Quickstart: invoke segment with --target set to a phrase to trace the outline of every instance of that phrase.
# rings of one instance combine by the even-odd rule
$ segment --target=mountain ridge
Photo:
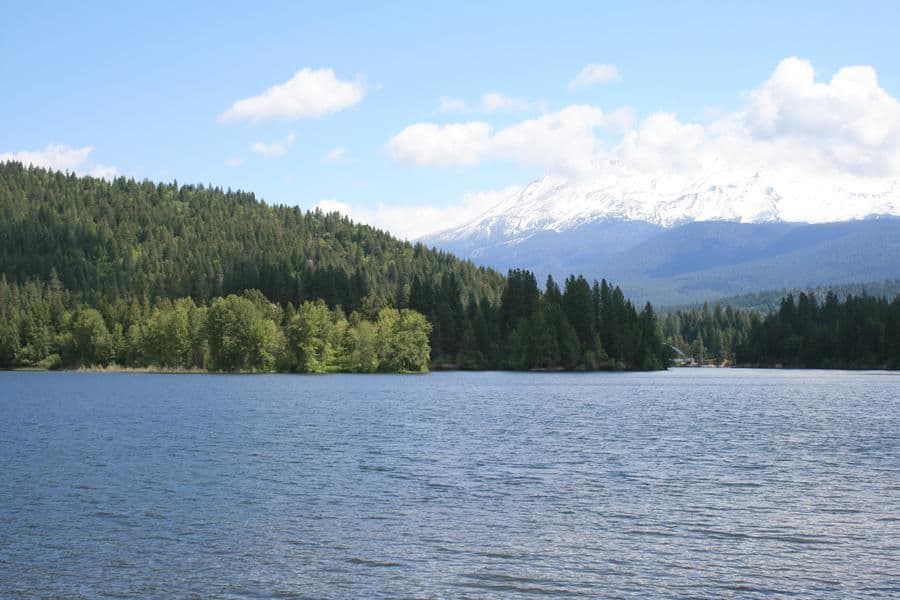
[[[572,272],[611,278],[628,288],[636,298],[660,305],[690,303],[768,289],[794,288],[900,277],[900,187],[895,180],[838,178],[813,182],[780,174],[755,172],[726,184],[726,172],[711,172],[695,179],[643,180],[623,169],[619,175],[611,175],[604,188],[595,182],[575,182],[558,177],[542,177],[463,226],[422,239],[427,243],[495,269],[529,268],[539,277],[563,277]]]
[[[539,231],[564,231],[597,221],[640,221],[668,228],[699,221],[823,223],[865,219],[881,216],[900,216],[900,183],[895,179],[837,177],[832,179],[804,178],[787,173],[759,171],[739,174],[710,170],[691,177],[673,174],[665,177],[648,177],[620,166],[605,175],[583,181],[549,175],[541,177],[515,192],[468,223],[426,236],[423,241],[435,244],[468,240],[503,243],[520,241]]]

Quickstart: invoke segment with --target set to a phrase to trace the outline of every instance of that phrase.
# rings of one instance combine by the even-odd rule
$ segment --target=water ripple
[[[871,373],[680,370],[645,374],[546,374],[444,373],[423,377],[365,376],[168,376],[78,373],[0,373],[0,597],[242,598],[403,597],[748,597],[885,598],[900,597],[900,378]]]

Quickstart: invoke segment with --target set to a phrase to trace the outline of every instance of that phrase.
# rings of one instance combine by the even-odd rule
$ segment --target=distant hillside
[[[571,272],[579,272],[591,277],[604,276],[621,283],[634,298],[663,306],[683,305],[765,290],[832,286],[861,281],[878,281],[900,277],[900,218],[881,218],[822,224],[773,223],[742,223],[727,221],[699,221],[669,228],[644,222],[616,220],[593,222],[562,231],[541,231],[514,241],[491,240],[485,245],[478,245],[471,238],[437,241],[440,247],[501,271],[515,265],[534,270],[540,279],[549,274],[559,277]]]
[[[668,358],[652,306],[635,307],[618,287],[571,276],[560,286],[549,280],[543,292],[533,274],[518,270],[506,276],[440,251],[400,241],[383,232],[336,215],[265,204],[251,194],[197,186],[143,182],[120,178],[113,182],[9,164],[0,164],[0,367],[50,368],[95,365],[228,370],[365,371],[420,371],[430,364],[438,368],[576,370],[665,368]]]
[[[414,280],[440,281],[444,275],[453,275],[464,296],[498,302],[504,279],[500,274],[447,254],[397,240],[389,234],[333,214],[305,212],[296,207],[268,206],[250,193],[210,187],[118,179],[111,182],[9,163],[0,163],[0,271],[10,283],[23,283],[31,279],[48,280],[54,271],[63,287],[95,301],[135,295],[151,299],[191,297],[200,302],[248,289],[259,289],[268,299],[283,304],[323,298],[329,306],[341,305],[347,310],[358,309],[368,295],[405,306]]]
[[[900,278],[877,282],[838,284],[829,286],[812,288],[786,288],[778,290],[771,290],[722,298],[708,303],[711,308],[718,306],[740,309],[754,310],[762,314],[768,314],[779,309],[782,300],[790,294],[797,298],[801,292],[814,297],[820,304],[824,303],[827,293],[831,290],[842,302],[849,296],[867,296],[890,301],[900,295]],[[702,308],[703,303],[694,304],[668,308],[667,312],[681,311]]]
[[[858,295],[850,293],[855,286],[844,286],[841,292],[848,294],[842,299],[834,292],[826,292],[823,297],[801,291],[778,300],[778,307],[763,315],[757,310],[718,304],[665,312],[661,319],[663,335],[668,346],[678,349],[680,360],[709,365],[737,364],[742,366],[859,369],[900,369],[900,296],[886,297],[879,294]],[[878,286],[884,293],[897,286],[897,281]]]

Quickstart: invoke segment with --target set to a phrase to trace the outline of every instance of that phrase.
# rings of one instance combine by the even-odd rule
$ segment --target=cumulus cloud
[[[346,152],[344,147],[339,146],[333,148],[327,152],[323,159],[327,162],[335,162],[339,161],[344,158]]]
[[[743,108],[731,113],[723,113],[706,125],[683,122],[674,114],[652,113],[634,130],[627,133],[610,154],[616,159],[636,169],[688,172],[715,164],[730,170],[754,170],[765,169],[796,173],[798,177],[862,176],[871,177],[900,177],[900,102],[880,87],[874,68],[867,66],[853,66],[840,69],[827,81],[816,81],[814,68],[808,61],[792,57],[780,62],[769,79],[750,92]]]
[[[616,130],[623,134],[627,133],[633,130],[638,120],[637,114],[633,108],[626,106],[612,110],[606,113],[604,119],[605,125],[609,126],[611,129]]]
[[[393,160],[410,164],[436,166],[473,165],[480,161],[488,152],[493,128],[486,122],[469,122],[467,123],[440,125],[432,123],[419,123],[407,127],[393,137],[387,144],[388,153]]]
[[[473,165],[485,159],[512,160],[525,164],[536,164],[565,171],[589,169],[594,154],[600,143],[593,130],[605,122],[603,113],[599,108],[582,105],[573,105],[556,112],[520,122],[497,131],[488,123],[479,121],[441,125],[433,123],[420,123],[409,126],[390,139],[387,145],[389,155],[396,161],[421,166],[460,166]]]
[[[491,160],[505,160],[542,167],[547,172],[583,175],[597,174],[612,164],[623,164],[632,170],[686,174],[715,165],[732,170],[768,169],[789,170],[804,176],[843,174],[855,176],[900,177],[900,102],[881,87],[872,66],[853,66],[840,69],[827,81],[817,81],[812,64],[799,58],[786,58],[778,64],[770,78],[750,92],[740,110],[719,114],[705,124],[688,122],[671,113],[651,113],[641,120],[627,107],[605,112],[596,106],[574,105],[499,129],[484,121],[451,124],[419,123],[405,128],[387,142],[389,155],[398,162],[426,166],[468,166]],[[617,141],[609,138],[615,132],[621,136]]]
[[[323,199],[315,205],[325,212],[339,212],[357,221],[388,231],[404,239],[414,240],[429,234],[461,225],[477,217],[520,190],[519,186],[511,186],[503,189],[465,194],[457,203],[447,206],[426,205],[408,206],[394,206],[381,203],[374,207],[350,204],[333,199]]]
[[[52,169],[73,171],[82,166],[93,151],[93,147],[87,146],[75,148],[62,144],[50,144],[41,150],[31,151],[8,152],[0,154],[0,161],[15,161],[30,165]]]
[[[258,141],[251,146],[251,151],[266,158],[273,158],[283,156],[294,142],[296,138],[295,134],[292,132],[282,139],[269,143]]]
[[[817,78],[812,63],[794,56],[781,61],[769,77],[746,95],[739,110],[709,112],[701,122],[689,122],[672,113],[656,112],[640,118],[628,107],[605,111],[590,105],[573,105],[498,129],[485,120],[450,124],[417,123],[403,129],[387,142],[388,155],[396,161],[416,166],[465,167],[492,161],[509,161],[536,166],[545,173],[590,183],[616,177],[625,170],[630,177],[657,179],[661,181],[702,181],[697,175],[712,174],[740,177],[763,171],[788,177],[785,181],[811,182],[850,189],[873,187],[891,189],[880,184],[900,181],[900,101],[881,87],[875,70],[869,66],[842,67],[828,78]],[[415,208],[415,225],[403,225],[403,215],[411,214],[408,208],[397,209],[381,206],[374,210],[346,207],[357,218],[412,237],[465,223],[494,204],[471,201],[471,194],[454,206]],[[514,189],[488,193],[493,203],[512,196]]]
[[[766,146],[782,146],[781,151],[803,150],[803,154],[821,165],[862,174],[897,174],[900,169],[900,102],[881,88],[874,68],[867,66],[850,66],[838,70],[828,82],[816,82],[812,63],[795,57],[782,60],[768,81],[751,93],[749,105],[744,112],[722,123],[723,135],[746,135],[756,143]]]
[[[41,150],[10,152],[0,153],[0,162],[14,161],[29,165],[63,171],[70,171],[85,175],[108,179],[114,178],[118,173],[117,167],[100,164],[89,164],[89,158],[94,149],[90,146],[76,148],[63,144],[49,144]]]
[[[701,125],[680,123],[676,115],[669,113],[656,113],[651,115],[641,123],[640,127],[627,133],[614,150],[615,158],[634,169],[649,171],[674,168],[678,170],[690,169],[700,167],[703,158],[702,154],[706,141],[706,133]]]
[[[605,123],[604,113],[598,108],[585,105],[573,105],[556,112],[546,114],[537,118],[526,120],[498,131],[491,141],[490,151],[495,158],[514,160],[522,164],[543,166],[548,170],[562,172],[582,172],[592,169],[595,158],[602,145],[594,130]]]
[[[614,81],[620,78],[616,65],[604,64],[587,64],[570,83],[570,88],[574,89],[586,87],[596,84]]]
[[[360,81],[340,80],[331,68],[313,69],[307,67],[298,71],[286,82],[271,87],[258,95],[238,100],[219,116],[219,122],[226,123],[243,120],[258,121],[275,118],[312,118],[319,117],[351,107],[361,102],[366,92],[365,85]]]

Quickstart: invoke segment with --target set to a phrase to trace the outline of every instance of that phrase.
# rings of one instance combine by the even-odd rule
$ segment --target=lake
[[[418,376],[240,376],[91,373],[0,373],[0,597],[456,597],[547,596],[624,597],[887,597],[900,595],[900,377],[895,373],[678,369],[667,372],[602,374],[447,373]]]

